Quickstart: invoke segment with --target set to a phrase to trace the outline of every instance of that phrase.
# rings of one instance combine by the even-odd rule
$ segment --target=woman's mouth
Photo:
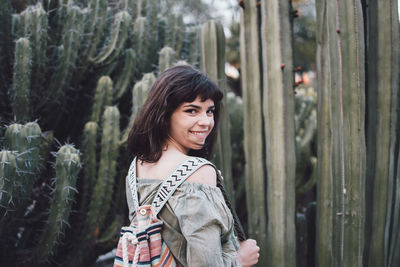
[[[208,131],[188,131],[191,133],[200,138],[203,138],[207,137],[208,133]]]

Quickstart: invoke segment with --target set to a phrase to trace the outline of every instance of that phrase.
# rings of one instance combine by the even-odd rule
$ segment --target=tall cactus
[[[175,51],[171,48],[167,46],[163,48],[162,48],[160,52],[159,59],[159,64],[158,62],[159,69],[159,73],[161,73],[163,72],[168,68],[172,66],[176,58],[176,55]]]
[[[81,167],[79,151],[71,145],[63,145],[58,151],[56,155],[56,166],[55,164],[56,172],[55,187],[49,212],[49,217],[44,231],[38,246],[37,249],[36,260],[39,262],[43,262],[48,259],[58,242],[64,231],[65,226],[68,225],[68,219],[76,190],[75,186],[76,186],[77,177]]]
[[[367,59],[368,65],[367,72],[368,76],[367,87],[367,107],[368,111],[367,126],[367,164],[368,168],[367,177],[367,193],[373,197],[367,199],[366,205],[372,209],[367,209],[367,228],[366,233],[371,233],[366,236],[367,266],[397,266],[400,262],[393,262],[396,236],[392,234],[399,231],[399,215],[394,213],[400,207],[393,205],[396,196],[396,167],[397,163],[396,146],[400,142],[398,118],[399,114],[399,51],[398,47],[399,41],[399,19],[397,9],[398,1],[367,1],[367,16],[366,25],[368,34]],[[394,218],[398,223],[393,224]]]
[[[366,149],[364,133],[365,106],[364,35],[361,5],[359,1],[351,1],[345,0],[336,2],[320,0],[317,4],[318,46],[318,73],[320,78],[318,92],[318,132],[319,136],[318,145],[318,161],[319,175],[317,198],[318,205],[317,210],[317,266],[362,266],[363,262],[365,214],[365,203]]]
[[[87,231],[83,234],[87,236],[86,240],[91,240],[94,238],[96,227],[99,228],[103,227],[104,220],[110,207],[112,194],[104,192],[111,192],[114,182],[114,178],[116,174],[116,162],[118,158],[119,146],[119,120],[120,115],[117,108],[109,106],[104,111],[102,122],[102,130],[101,147],[99,167],[95,186],[93,188],[93,193],[91,197],[85,225]]]
[[[213,21],[208,21],[202,25],[201,40],[201,68],[207,75],[219,85],[225,96],[227,93],[227,87],[225,71],[225,37],[222,25]],[[227,110],[227,96],[222,101],[222,108],[221,123],[217,141],[217,166],[222,169],[223,174],[226,178],[224,181],[226,185],[228,195],[232,201],[233,206],[234,208],[233,182],[232,177],[231,146],[230,129],[229,114]]]
[[[265,185],[265,180],[266,170],[264,162],[264,142],[262,134],[263,130],[262,97],[262,93],[261,53],[259,46],[261,41],[259,36],[258,23],[260,18],[258,12],[257,1],[245,1],[245,8],[241,8],[240,37],[240,59],[242,67],[243,109],[244,147],[246,162],[245,168],[246,186],[246,198],[248,214],[248,226],[249,236],[256,239],[262,252],[260,254],[259,265],[264,266],[268,264],[269,260],[265,252],[267,249],[267,233]]]
[[[30,112],[29,108],[30,106],[29,99],[30,93],[31,67],[32,53],[29,40],[25,38],[20,38],[16,43],[15,53],[14,70],[12,89],[10,93],[12,102],[13,111],[15,115],[17,121],[27,121],[30,117]]]
[[[261,31],[263,66],[263,113],[265,122],[266,164],[268,172],[267,183],[268,248],[267,256],[270,260],[268,266],[295,266],[296,245],[295,218],[295,171],[296,167],[295,148],[294,103],[293,89],[294,85],[291,19],[290,15],[291,9],[290,2],[275,1],[261,1],[262,26]]]
[[[131,113],[128,125],[127,126],[122,135],[121,142],[124,143],[126,142],[128,138],[129,132],[132,127],[138,111],[143,104],[147,97],[150,90],[156,79],[156,78],[153,73],[147,73],[142,77],[141,81],[137,82],[134,86],[132,90],[132,106]]]
[[[113,82],[109,76],[102,76],[98,81],[95,93],[92,110],[91,121],[98,123],[99,123],[101,114],[103,114],[103,112],[106,106],[110,106],[112,104],[113,96]]]

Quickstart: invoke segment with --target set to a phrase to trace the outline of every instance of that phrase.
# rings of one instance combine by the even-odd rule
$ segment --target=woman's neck
[[[188,155],[189,151],[189,150],[184,147],[180,145],[174,140],[172,138],[168,138],[165,145],[164,150],[163,148],[163,153],[168,151],[169,152],[180,152],[181,154]]]

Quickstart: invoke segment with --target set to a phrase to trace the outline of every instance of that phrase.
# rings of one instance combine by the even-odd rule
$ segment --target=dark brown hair
[[[189,151],[189,155],[203,157],[209,159],[211,155],[216,138],[220,109],[220,102],[223,96],[222,92],[214,82],[201,72],[188,65],[178,65],[168,69],[159,76],[152,87],[146,100],[137,115],[128,137],[128,147],[133,154],[143,161],[150,162],[157,162],[161,156],[163,147],[169,134],[170,126],[170,119],[172,114],[179,105],[185,102],[192,102],[199,96],[203,102],[208,99],[212,99],[215,105],[214,118],[215,123],[214,127],[206,140],[205,144],[201,150],[193,150]]]

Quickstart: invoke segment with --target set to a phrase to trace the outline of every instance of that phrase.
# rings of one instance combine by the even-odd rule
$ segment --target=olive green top
[[[217,267],[226,266],[241,266],[237,260],[236,261],[239,244],[234,233],[234,223],[232,214],[226,204],[222,193],[218,187],[186,181],[181,185],[171,197],[159,214],[159,217],[164,223],[162,231],[162,237],[176,260],[179,266],[191,266],[198,267],[205,266],[209,267],[213,266]],[[158,179],[151,179],[139,178],[137,185],[139,205],[151,204],[154,197],[162,181]],[[129,209],[129,218],[131,222],[135,215],[131,191],[128,183],[126,187],[127,200]]]

